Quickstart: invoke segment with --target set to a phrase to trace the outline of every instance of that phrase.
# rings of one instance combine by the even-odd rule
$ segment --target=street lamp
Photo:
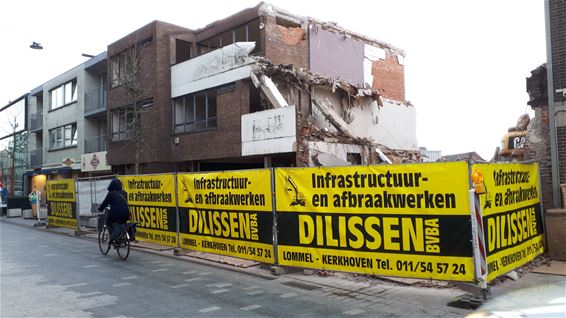
[[[33,41],[31,45],[30,46],[31,49],[35,49],[39,50],[43,49],[43,47],[40,43]]]

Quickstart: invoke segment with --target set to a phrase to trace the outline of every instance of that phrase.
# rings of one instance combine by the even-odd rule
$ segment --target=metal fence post
[[[178,185],[177,172],[174,172],[174,187],[175,199],[176,219],[176,224],[177,244],[177,249],[180,249],[180,223],[179,206],[178,201],[179,203],[178,196]]]
[[[278,236],[277,229],[278,231],[277,222],[276,200],[275,177],[275,168],[272,167],[270,168],[271,180],[272,206],[273,228],[273,239],[274,265],[278,267]]]

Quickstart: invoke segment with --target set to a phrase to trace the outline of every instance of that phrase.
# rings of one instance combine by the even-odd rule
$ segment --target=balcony
[[[107,97],[106,86],[102,86],[86,93],[85,94],[85,116],[89,116],[99,114],[105,112],[107,108]]]
[[[43,129],[43,114],[42,112],[40,113],[35,113],[31,114],[31,118],[30,129],[32,132],[35,132]]]
[[[107,136],[105,135],[100,135],[102,136],[91,137],[85,138],[85,153],[91,153],[95,152],[106,151],[107,149]]]
[[[32,168],[37,167],[41,167],[43,164],[43,148],[39,148],[31,150],[30,151],[30,167]]]

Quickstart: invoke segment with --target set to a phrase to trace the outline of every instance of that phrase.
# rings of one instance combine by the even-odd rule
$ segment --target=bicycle
[[[98,244],[100,251],[103,255],[107,255],[112,245],[120,258],[125,261],[128,257],[130,252],[130,237],[128,231],[128,225],[124,224],[117,239],[113,240],[110,239],[110,233],[108,228],[106,222],[107,211],[98,214]]]

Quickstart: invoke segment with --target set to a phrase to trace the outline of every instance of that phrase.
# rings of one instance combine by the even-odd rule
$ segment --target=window
[[[77,145],[77,127],[75,123],[59,127],[58,127],[49,131],[50,141],[50,148],[51,150],[69,147]]]
[[[226,31],[219,35],[214,36],[197,43],[197,55],[201,55],[222,47],[238,42],[255,42],[256,46],[250,54],[259,53],[259,40],[260,36],[259,29],[259,20],[256,19],[234,29]]]
[[[121,81],[127,80],[131,80],[131,76],[133,75],[135,67],[142,67],[144,60],[140,55],[143,49],[152,44],[152,37],[149,37],[139,42],[136,46],[132,46],[125,50],[112,56],[110,59],[111,73],[111,88],[116,87],[122,84]]]
[[[217,128],[217,100],[218,88],[207,90],[175,98],[173,101],[174,131],[178,133],[200,131]]]
[[[132,138],[134,133],[135,123],[133,115],[133,111],[131,107],[125,107],[116,109],[111,112],[111,133],[112,141],[127,140]]]
[[[50,91],[50,101],[51,109],[53,110],[71,103],[76,102],[78,93],[77,90],[77,80],[73,78],[73,80],[55,88]]]

